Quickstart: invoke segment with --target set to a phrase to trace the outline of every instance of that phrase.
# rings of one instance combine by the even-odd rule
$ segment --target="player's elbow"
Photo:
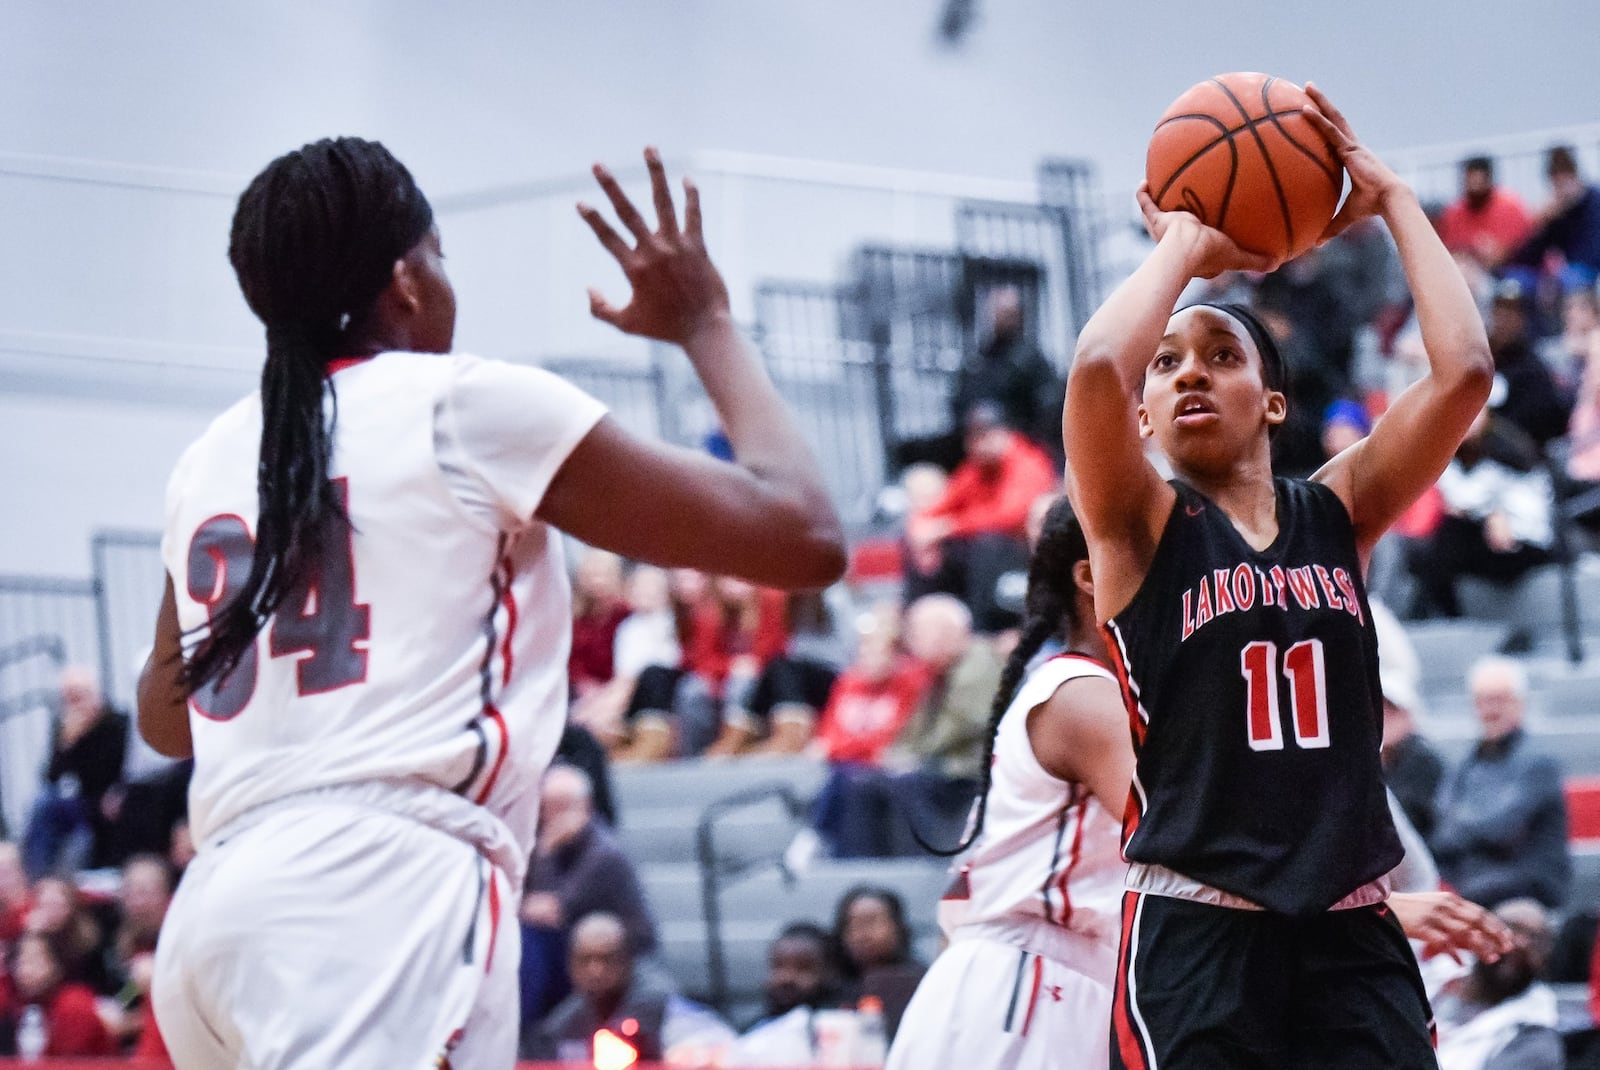
[[[1469,340],[1458,349],[1457,356],[1441,384],[1456,404],[1475,413],[1487,403],[1492,389],[1495,373],[1494,361],[1487,340],[1480,335],[1476,338]]]
[[[837,517],[830,516],[823,518],[813,518],[798,530],[791,551],[784,555],[784,586],[799,589],[819,589],[828,587],[843,577],[848,564],[848,552],[842,528]]]

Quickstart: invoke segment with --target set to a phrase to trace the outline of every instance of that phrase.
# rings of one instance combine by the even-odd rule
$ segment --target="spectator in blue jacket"
[[[1470,673],[1470,688],[1483,731],[1479,743],[1443,784],[1432,846],[1443,878],[1462,896],[1491,909],[1513,898],[1531,897],[1550,909],[1560,909],[1567,896],[1573,870],[1567,842],[1568,819],[1560,772],[1554,759],[1533,753],[1522,726],[1528,690],[1527,674],[1519,662],[1493,655],[1477,662]]]

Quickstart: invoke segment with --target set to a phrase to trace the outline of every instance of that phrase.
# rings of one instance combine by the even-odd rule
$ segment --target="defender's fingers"
[[[612,305],[594,288],[589,288],[588,295],[591,315],[595,318],[616,327],[620,327],[621,311]]]
[[[644,219],[621,188],[610,171],[597,163],[593,170],[595,177],[610,200],[619,219],[640,242],[647,240],[651,233]]]
[[[662,161],[658,152],[654,147],[646,147],[644,156],[650,178],[654,205],[658,219],[658,228],[662,234],[670,236],[678,235],[676,211]]]
[[[693,180],[685,175],[683,182],[686,203],[685,214],[685,232],[698,241],[703,241],[703,222],[699,190]]]
[[[632,248],[628,245],[595,208],[583,202],[579,202],[576,207],[579,214],[589,226],[603,246],[625,267],[633,254]]]

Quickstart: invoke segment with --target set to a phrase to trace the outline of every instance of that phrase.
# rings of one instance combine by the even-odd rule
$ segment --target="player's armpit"
[[[187,693],[181,678],[183,663],[180,625],[177,616],[173,583],[168,576],[156,624],[154,644],[138,682],[138,726],[141,735],[150,746],[167,757],[188,758],[194,755],[188,715]]]
[[[608,415],[573,450],[548,488],[536,515],[586,543],[662,567],[693,567],[779,588],[817,588],[833,583],[843,572],[846,558],[838,522],[830,510],[812,510],[803,495],[789,492],[782,481],[765,479],[759,472],[689,450],[639,439]]]
[[[1031,746],[1043,769],[1059,779],[1084,785],[1112,815],[1120,816],[1127,800],[1134,769],[1134,758],[1126,711],[1119,688],[1113,681],[1097,676],[1073,679],[1059,687],[1049,700],[1031,710],[1026,723]]]

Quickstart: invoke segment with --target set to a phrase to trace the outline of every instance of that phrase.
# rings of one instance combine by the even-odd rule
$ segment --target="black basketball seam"
[[[1255,139],[1273,183],[1284,222],[1287,242],[1290,251],[1294,248],[1293,224],[1285,194],[1270,155],[1267,151],[1264,140],[1251,122],[1248,112],[1237,97],[1225,84],[1214,78],[1208,80],[1219,87],[1234,104],[1249,127],[1252,135]],[[1266,84],[1269,85],[1277,79],[1269,77]]]
[[[1180,175],[1212,149],[1224,141],[1231,142],[1233,134],[1222,122],[1213,116],[1196,114],[1192,116],[1182,116],[1173,118],[1192,118],[1209,122],[1223,131],[1221,135],[1203,146],[1174,170],[1160,190],[1154,194],[1154,199],[1158,202],[1163,198]]]
[[[1342,183],[1336,171],[1328,167],[1314,151],[1296,140],[1278,119],[1281,113],[1272,111],[1268,95],[1271,81],[1263,84],[1262,93],[1263,106],[1268,109],[1267,119],[1271,121],[1274,127],[1286,141],[1310,160],[1330,181],[1335,187],[1336,194],[1342,190]]]
[[[1159,192],[1154,194],[1154,198],[1159,202],[1170,189],[1175,179],[1212,149],[1225,141],[1232,143],[1234,136],[1248,129],[1253,130],[1256,125],[1278,116],[1298,113],[1298,108],[1282,111],[1256,119],[1250,119],[1241,127],[1229,128],[1214,116],[1203,113],[1187,113],[1166,117],[1155,128],[1156,132],[1169,123],[1181,120],[1198,120],[1209,122],[1222,131],[1221,135],[1203,145],[1192,155],[1175,169]],[[1237,149],[1233,149],[1235,168],[1237,165]]]

